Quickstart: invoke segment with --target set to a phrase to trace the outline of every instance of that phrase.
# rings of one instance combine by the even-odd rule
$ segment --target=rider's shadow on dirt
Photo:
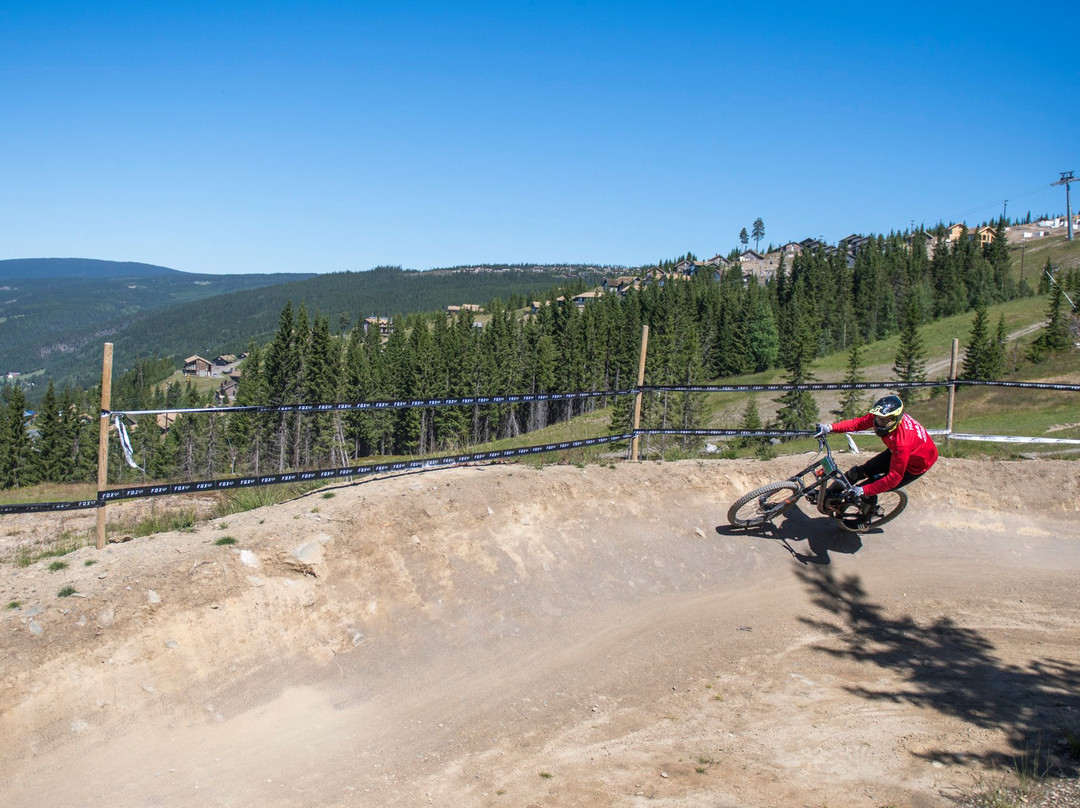
[[[741,535],[769,539],[782,545],[795,559],[804,564],[827,565],[831,563],[829,552],[855,554],[862,546],[860,535],[842,530],[832,519],[823,516],[811,517],[798,507],[794,507],[777,520],[776,524],[767,523],[759,527],[746,529],[725,525],[717,526],[716,533],[729,536]],[[797,551],[791,542],[806,542],[806,552]]]

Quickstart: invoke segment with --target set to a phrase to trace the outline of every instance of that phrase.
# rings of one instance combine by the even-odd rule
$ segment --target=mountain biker
[[[876,503],[876,495],[886,491],[900,488],[919,478],[931,468],[938,458],[938,450],[926,429],[909,414],[905,414],[903,401],[897,395],[888,395],[877,400],[866,414],[860,417],[831,424],[817,424],[816,438],[832,432],[844,433],[864,430],[871,427],[882,440],[887,449],[863,464],[854,466],[846,472],[846,477],[854,486],[854,494]],[[858,484],[864,480],[870,480],[864,484]]]

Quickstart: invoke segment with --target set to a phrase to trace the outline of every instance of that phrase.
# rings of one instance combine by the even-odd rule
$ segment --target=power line
[[[961,221],[969,215],[991,208],[996,208],[1001,202],[996,200],[943,218],[942,221]],[[1048,185],[1042,185],[1030,190],[1015,194],[1008,195],[1005,199],[1014,201],[1032,195],[1036,193],[1043,192],[1050,188],[1052,184]]]

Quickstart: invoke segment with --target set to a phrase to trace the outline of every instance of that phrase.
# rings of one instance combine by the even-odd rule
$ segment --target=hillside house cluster
[[[1068,229],[1068,217],[1060,216],[1041,220],[1034,223],[1018,225],[1006,228],[1008,243],[1023,243],[1027,240],[1060,234]],[[1074,232],[1080,229],[1080,215],[1073,216],[1073,226]]]
[[[372,329],[377,329],[381,337],[388,337],[390,330],[390,318],[386,317],[368,317],[364,319],[364,334],[368,333]]]
[[[232,368],[225,376],[215,393],[215,400],[219,405],[224,406],[230,405],[234,403],[236,398],[241,372],[240,368]]]
[[[235,400],[241,371],[237,365],[249,356],[246,352],[238,355],[229,354],[219,355],[212,361],[198,355],[193,355],[184,360],[183,373],[186,377],[207,378],[220,375],[224,377],[214,395],[215,401],[220,405],[232,404]],[[166,429],[171,424],[167,423],[163,425],[158,423]]]
[[[477,304],[462,304],[460,305],[448,305],[446,309],[448,315],[452,317],[458,315],[461,311],[470,312],[476,314],[480,314],[484,312],[483,307]]]
[[[191,377],[207,377],[211,376],[213,365],[211,361],[198,355],[192,355],[184,360],[183,375]]]

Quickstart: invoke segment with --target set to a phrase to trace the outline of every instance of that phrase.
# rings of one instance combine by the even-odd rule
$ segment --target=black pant
[[[853,467],[847,471],[845,475],[852,484],[858,484],[864,480],[871,482],[887,474],[889,470],[892,454],[891,450],[886,449],[865,463]],[[914,474],[910,472],[906,472],[898,485],[894,486],[893,490],[901,488],[922,476],[922,474]]]

